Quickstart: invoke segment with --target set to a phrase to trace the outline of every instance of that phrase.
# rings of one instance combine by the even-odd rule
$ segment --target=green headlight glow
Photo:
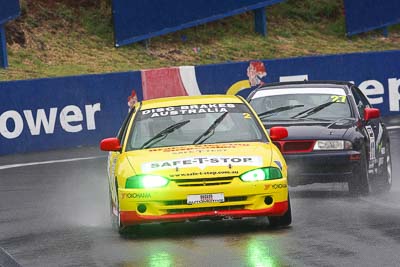
[[[241,175],[240,177],[243,181],[248,182],[259,181],[277,179],[282,178],[282,174],[280,170],[277,168],[273,167],[270,167],[266,168],[262,168],[249,171]]]
[[[126,181],[126,188],[154,188],[163,187],[168,184],[169,180],[168,179],[161,176],[155,175],[139,175],[128,178]]]

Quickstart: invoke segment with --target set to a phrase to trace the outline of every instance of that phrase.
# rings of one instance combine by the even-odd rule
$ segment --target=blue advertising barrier
[[[380,108],[382,115],[393,115],[400,114],[399,104],[400,98],[399,88],[400,84],[400,50],[392,51],[369,53],[361,53],[295,58],[259,61],[227,64],[212,66],[198,66],[196,69],[196,76],[199,82],[199,87],[202,88],[202,93],[213,93],[216,88],[221,88],[221,92],[229,89],[234,93],[241,89],[239,94],[246,96],[250,91],[250,89],[243,89],[249,86],[241,86],[241,82],[248,85],[252,79],[253,89],[263,83],[298,80],[336,80],[351,81],[363,91],[374,106]],[[257,71],[257,66],[263,64],[261,71]],[[256,69],[249,74],[249,69]]]
[[[20,15],[20,9],[19,0],[0,0],[0,55],[0,67],[4,68],[8,67],[7,51],[6,46],[6,40],[5,29],[4,24],[10,20],[11,20],[15,18]]]
[[[5,82],[0,82],[0,154],[20,153],[31,151],[37,151],[97,144],[101,138],[115,135],[124,117],[128,113],[127,98],[135,84],[140,84],[140,72],[128,72],[100,75],[90,75],[60,78]]]
[[[117,47],[186,28],[212,21],[246,12],[246,11],[255,10],[255,30],[264,35],[266,34],[266,22],[265,7],[284,1],[285,0],[199,0],[195,1],[179,0],[167,1],[169,0],[113,0],[113,13],[115,44]]]
[[[346,29],[347,35],[353,35],[359,33],[381,28],[384,28],[391,25],[400,23],[400,0],[361,0],[344,0],[346,16]]]
[[[373,105],[381,110],[382,115],[400,115],[400,50],[382,52],[346,54],[244,62],[197,66],[186,66],[119,73],[18,81],[0,82],[0,155],[91,145],[97,145],[102,138],[115,136],[124,118],[128,112],[128,99],[135,95],[132,90],[136,91],[138,100],[179,95],[220,94],[239,94],[245,96],[253,89],[270,82],[298,80],[339,80],[352,81],[366,94]]]

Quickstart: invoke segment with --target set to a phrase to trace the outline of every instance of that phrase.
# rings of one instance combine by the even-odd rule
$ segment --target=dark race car
[[[389,136],[385,126],[380,117],[380,109],[373,108],[360,89],[350,83],[345,82],[315,81],[306,81],[302,82],[276,83],[256,89],[249,95],[248,100],[258,114],[267,130],[274,126],[283,126],[288,129],[289,137],[280,141],[274,142],[281,150],[288,164],[288,184],[293,186],[318,182],[347,182],[350,193],[367,195],[372,191],[388,191],[392,183],[392,177]]]

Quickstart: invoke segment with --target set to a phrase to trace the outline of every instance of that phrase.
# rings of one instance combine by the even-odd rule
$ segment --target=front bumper
[[[268,181],[250,182],[243,182],[236,176],[229,184],[208,186],[180,186],[171,181],[167,187],[154,189],[129,189],[119,188],[118,193],[120,206],[120,217],[122,225],[130,225],[153,222],[168,222],[214,218],[225,218],[229,217],[234,218],[262,216],[281,216],[288,210],[288,187],[286,178]],[[198,194],[211,194],[214,193],[224,193],[225,201],[221,203],[209,203],[187,204],[187,196]]]
[[[170,214],[158,216],[146,215],[140,215],[140,213],[135,211],[122,211],[120,214],[121,221],[123,225],[131,225],[144,223],[157,222],[176,222],[188,220],[220,218],[241,218],[246,217],[269,216],[281,216],[287,211],[288,207],[288,201],[281,202],[275,203],[272,207],[260,210],[218,210],[202,212],[188,212],[180,214]]]
[[[285,154],[284,155],[288,168],[288,179],[289,185],[298,185],[318,182],[322,183],[327,182],[340,182],[347,181],[353,174],[354,167],[360,164],[360,152],[356,151],[335,151],[323,152],[318,152]]]

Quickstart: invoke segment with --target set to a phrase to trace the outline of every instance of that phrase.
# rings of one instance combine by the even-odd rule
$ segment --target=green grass
[[[146,45],[139,43],[119,48],[114,48],[112,21],[110,7],[105,0],[92,1],[98,3],[90,7],[71,7],[69,0],[60,0],[51,5],[45,1],[21,0],[23,16],[18,20],[10,23],[14,28],[23,32],[26,40],[25,44],[12,43],[8,45],[10,67],[6,70],[0,70],[0,80],[25,79],[145,69],[171,66],[211,64],[229,61],[244,61],[258,59],[268,59],[327,54],[376,51],[400,49],[400,26],[390,27],[389,38],[384,38],[379,30],[349,38],[345,36],[345,22],[343,14],[343,3],[339,0],[290,0],[267,9],[268,29],[268,37],[262,37],[254,32],[253,12],[243,14],[151,39]],[[200,48],[197,53],[194,48]]]

